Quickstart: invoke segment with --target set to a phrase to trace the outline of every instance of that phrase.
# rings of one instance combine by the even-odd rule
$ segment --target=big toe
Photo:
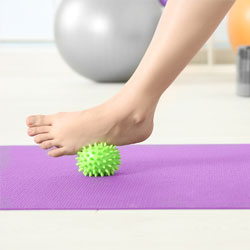
[[[31,127],[36,126],[48,126],[52,125],[51,123],[52,121],[51,116],[47,115],[35,115],[27,117],[26,122],[27,126]]]

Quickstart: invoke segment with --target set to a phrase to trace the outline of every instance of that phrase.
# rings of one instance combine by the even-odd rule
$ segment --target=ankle
[[[112,104],[117,111],[118,112],[125,115],[129,115],[133,120],[136,124],[138,124],[144,121],[148,118],[153,116],[158,102],[160,100],[157,100],[153,98],[149,98],[146,96],[144,96],[144,93],[138,92],[130,87],[126,86],[125,88],[125,86],[110,100]]]
[[[147,86],[148,82],[147,84],[146,79],[144,82],[140,81],[141,82],[135,82],[135,80],[130,79],[121,89],[119,93],[127,98],[136,105],[139,107],[137,108],[143,108],[147,110],[155,110],[156,107],[159,101],[160,97],[156,92],[157,91],[148,91]]]

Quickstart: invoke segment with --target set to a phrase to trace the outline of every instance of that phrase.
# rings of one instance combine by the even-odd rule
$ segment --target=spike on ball
[[[120,159],[121,159],[119,150],[117,149],[115,145],[108,145],[105,141],[105,143],[100,142],[102,143],[94,143],[94,144],[82,147],[77,153],[77,162],[76,164],[79,168],[79,172],[84,172],[82,173],[86,176],[90,176],[90,177],[94,176],[96,177],[101,176],[101,177],[113,175],[115,171],[119,171]]]

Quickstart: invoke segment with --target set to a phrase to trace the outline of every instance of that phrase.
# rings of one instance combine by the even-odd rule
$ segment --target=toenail
[[[35,119],[35,117],[31,117],[30,116],[29,121],[30,124],[34,123]]]
[[[33,131],[34,130],[30,128],[29,130],[28,128],[28,132],[30,135]]]

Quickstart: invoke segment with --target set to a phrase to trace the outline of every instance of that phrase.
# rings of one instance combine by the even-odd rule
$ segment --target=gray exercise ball
[[[56,44],[60,53],[66,62],[77,72],[86,77],[99,82],[123,82],[129,79],[138,65],[151,41],[162,12],[162,7],[158,0],[63,0],[59,6],[56,14],[55,27],[55,38]]]

